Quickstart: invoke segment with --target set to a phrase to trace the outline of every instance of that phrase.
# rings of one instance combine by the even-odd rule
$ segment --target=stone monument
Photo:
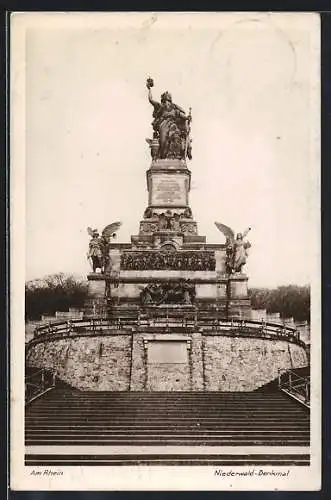
[[[191,110],[187,113],[173,101],[169,91],[162,93],[160,102],[154,100],[152,94],[153,80],[148,78],[146,84],[148,91],[148,99],[153,108],[152,137],[146,140],[150,147],[151,163],[146,173],[148,201],[137,235],[133,235],[129,244],[115,243],[111,241],[121,223],[111,224],[105,228],[101,238],[96,230],[88,229],[91,239],[89,253],[94,271],[88,275],[91,292],[99,313],[109,312],[112,307],[153,308],[161,311],[163,307],[178,311],[190,308],[205,310],[215,309],[225,317],[250,317],[250,302],[247,289],[248,278],[243,272],[249,243],[244,241],[247,232],[235,236],[232,230],[223,224],[215,223],[226,236],[226,243],[211,244],[206,242],[206,237],[198,234],[198,227],[189,204],[191,173],[187,165],[187,160],[192,160],[192,143],[190,132],[192,119]]]
[[[247,287],[248,278],[243,271],[250,245],[246,238],[249,229],[236,235],[227,225],[216,222],[216,226],[225,236],[225,243],[211,244],[200,234],[189,203],[191,173],[186,162],[192,159],[190,132],[192,116],[174,103],[168,91],[162,94],[160,102],[154,101],[151,92],[153,80],[149,78],[147,82],[149,100],[153,107],[153,137],[147,140],[151,151],[151,163],[146,173],[148,201],[140,222],[138,234],[131,236],[130,243],[118,243],[113,241],[122,223],[116,221],[106,226],[100,234],[97,229],[88,228],[90,239],[88,255],[93,270],[88,276],[91,295],[82,319],[40,326],[26,348],[27,365],[54,371],[59,379],[78,389],[88,391],[253,391],[276,378],[281,371],[307,365],[306,349],[296,329],[279,324],[251,319],[251,310]]]

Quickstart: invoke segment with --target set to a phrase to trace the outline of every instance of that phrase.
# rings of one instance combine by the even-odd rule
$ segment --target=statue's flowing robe
[[[160,151],[160,157],[163,158],[167,155],[168,151],[169,144],[169,140],[172,134],[179,136],[185,129],[185,113],[181,108],[174,104],[173,103],[171,109],[167,109],[161,104],[153,101],[154,111],[153,115],[155,119],[154,118],[153,128],[159,133]]]
[[[247,255],[245,242],[242,240],[236,240],[235,242],[234,263],[234,270],[240,270],[241,268],[246,262]]]
[[[89,246],[89,257],[96,257],[101,259],[102,255],[100,239],[98,238],[94,238],[90,241]]]

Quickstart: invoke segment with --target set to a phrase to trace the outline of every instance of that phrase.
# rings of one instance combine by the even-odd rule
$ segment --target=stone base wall
[[[131,377],[131,391],[155,390],[164,391],[203,391],[203,371],[202,348],[202,338],[201,333],[197,332],[196,333],[177,335],[175,340],[172,334],[155,335],[144,333],[137,333],[133,334],[132,364]],[[148,346],[155,341],[159,343],[161,337],[165,345],[173,344],[177,342],[182,345],[182,350],[187,348],[187,354],[186,359],[181,362],[169,362],[169,359],[164,358],[164,362],[152,362],[148,358]]]
[[[215,336],[205,337],[203,342],[205,391],[252,391],[278,377],[278,369],[288,369],[301,367],[307,365],[307,356],[305,350],[300,346],[279,340],[273,340],[223,337]]]
[[[155,335],[150,331],[124,334],[120,332],[101,336],[86,336],[60,339],[31,345],[27,355],[27,365],[56,371],[60,379],[81,390],[118,391],[191,391],[252,391],[276,378],[280,369],[298,368],[307,365],[307,356],[304,348],[293,343],[281,340],[222,336],[221,333],[212,335],[200,332],[184,332],[176,335],[165,333]]]
[[[28,351],[27,362],[29,366],[48,369],[56,372],[60,379],[76,388],[83,390],[118,391],[126,391],[130,389],[131,351],[131,335],[117,335],[116,336],[84,337],[68,338],[37,344]]]
[[[182,364],[168,363],[156,364],[148,365],[147,370],[147,378],[146,391],[191,391],[190,370],[189,363]]]

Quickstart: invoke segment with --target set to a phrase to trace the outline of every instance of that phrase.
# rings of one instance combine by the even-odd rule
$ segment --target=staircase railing
[[[306,406],[310,408],[310,376],[303,376],[299,375],[296,371],[290,369],[288,370],[278,370],[278,388],[284,392],[294,397]]]
[[[43,369],[38,370],[29,376],[25,377],[25,404],[29,404],[33,400],[40,396],[51,389],[55,387],[56,383],[56,374],[48,371],[42,368]]]
[[[141,328],[158,327],[167,331],[171,328],[181,328],[199,330],[207,334],[214,334],[221,330],[223,335],[233,336],[244,335],[242,336],[282,340],[292,342],[305,346],[304,342],[300,338],[300,333],[294,328],[276,323],[236,318],[227,319],[218,314],[212,312],[201,312],[197,310],[186,311],[178,314],[172,310],[170,314],[167,310],[162,311],[158,310],[158,314],[136,311],[117,311],[110,317],[100,316],[88,317],[81,319],[74,319],[66,321],[58,321],[40,326],[35,329],[34,337],[29,344],[54,338],[85,335],[106,334],[108,330],[127,330],[131,332],[133,328]]]

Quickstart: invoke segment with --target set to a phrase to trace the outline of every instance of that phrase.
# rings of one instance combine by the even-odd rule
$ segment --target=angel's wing
[[[111,237],[113,234],[117,232],[122,224],[121,222],[115,222],[113,223],[108,225],[103,229],[102,234],[107,237]]]
[[[87,231],[90,237],[91,236],[92,237],[94,233],[93,232],[92,228],[90,226],[89,228],[88,226]]]
[[[242,234],[243,234],[243,238],[245,238],[251,229],[251,227],[249,227],[246,229],[245,230]]]
[[[234,241],[235,237],[234,231],[229,227],[221,223],[217,222],[215,222],[215,224],[219,231],[221,231],[224,235],[227,238],[232,242]]]

